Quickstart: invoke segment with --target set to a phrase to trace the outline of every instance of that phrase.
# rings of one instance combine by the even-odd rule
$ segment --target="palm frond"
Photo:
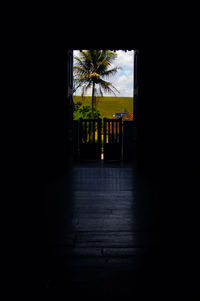
[[[75,64],[74,69],[77,67],[79,67],[85,70],[86,71],[87,71],[86,66],[83,60],[79,57],[76,56],[74,57],[75,61],[76,66]]]
[[[87,70],[85,70],[85,68],[78,66],[74,66],[73,71],[74,69],[74,75],[79,74],[88,74]]]
[[[103,91],[108,93],[112,93],[116,95],[115,92],[120,92],[109,82],[102,79],[107,78],[116,74],[120,67],[117,67],[109,69],[112,63],[117,55],[115,52],[108,50],[99,50],[89,49],[91,50],[82,51],[79,57],[75,56],[74,74],[75,84],[75,89],[82,87],[82,95],[84,95],[93,83],[95,95],[99,94],[103,97]],[[95,84],[98,84],[99,88],[100,89],[96,89]]]
[[[116,89],[118,88],[116,88],[112,85],[113,84],[107,81],[105,81],[101,79],[100,78],[98,83],[101,87],[106,93],[110,94],[114,93],[112,94],[116,95],[116,91],[118,93],[121,93]]]
[[[120,70],[122,69],[119,67],[114,67],[114,68],[107,70],[106,70],[103,72],[101,74],[102,77],[108,77],[113,76]]]

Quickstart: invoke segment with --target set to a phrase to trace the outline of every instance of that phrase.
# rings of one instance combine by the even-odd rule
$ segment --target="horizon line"
[[[98,97],[102,98],[105,97],[111,97],[115,98],[116,97],[116,98],[125,97],[133,97],[135,96],[95,96]],[[79,95],[73,95],[73,97],[77,97],[75,96],[82,97],[93,97],[90,95],[83,95],[85,96]]]

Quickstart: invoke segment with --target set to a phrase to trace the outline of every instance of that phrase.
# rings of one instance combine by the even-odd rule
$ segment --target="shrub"
[[[89,105],[82,106],[82,103],[80,102],[76,102],[78,103],[74,103],[73,112],[73,119],[75,120],[79,120],[80,118],[85,119],[92,119],[92,118],[96,119],[100,118],[100,111],[98,109],[94,109],[93,114],[92,113],[92,107]]]

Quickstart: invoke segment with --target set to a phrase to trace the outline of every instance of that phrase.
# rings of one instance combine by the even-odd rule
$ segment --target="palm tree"
[[[79,57],[74,56],[75,60],[74,71],[74,92],[80,87],[82,87],[82,96],[84,96],[89,88],[92,88],[92,114],[96,105],[96,96],[98,95],[103,96],[103,92],[112,93],[116,96],[115,92],[119,92],[112,84],[112,83],[105,80],[111,76],[116,74],[120,67],[109,68],[115,59],[117,55],[115,52],[108,50],[86,50],[81,52]]]

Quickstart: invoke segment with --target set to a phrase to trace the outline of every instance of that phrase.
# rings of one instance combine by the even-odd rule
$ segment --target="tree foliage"
[[[81,87],[82,91],[82,96],[86,95],[88,89],[91,88],[92,90],[92,114],[96,106],[96,96],[103,96],[103,92],[116,95],[116,91],[118,93],[120,92],[113,86],[111,82],[107,81],[107,79],[116,74],[121,67],[117,67],[111,68],[111,65],[115,59],[117,55],[115,52],[108,50],[94,50],[90,49],[92,50],[81,51],[80,56],[75,56],[74,75],[74,91]]]
[[[80,102],[76,102],[78,103],[74,103],[73,112],[73,119],[75,120],[79,120],[80,118],[85,119],[89,119],[93,118],[97,119],[100,118],[100,111],[96,109],[93,110],[93,113],[92,111],[92,107],[89,105],[82,106],[82,103]]]

